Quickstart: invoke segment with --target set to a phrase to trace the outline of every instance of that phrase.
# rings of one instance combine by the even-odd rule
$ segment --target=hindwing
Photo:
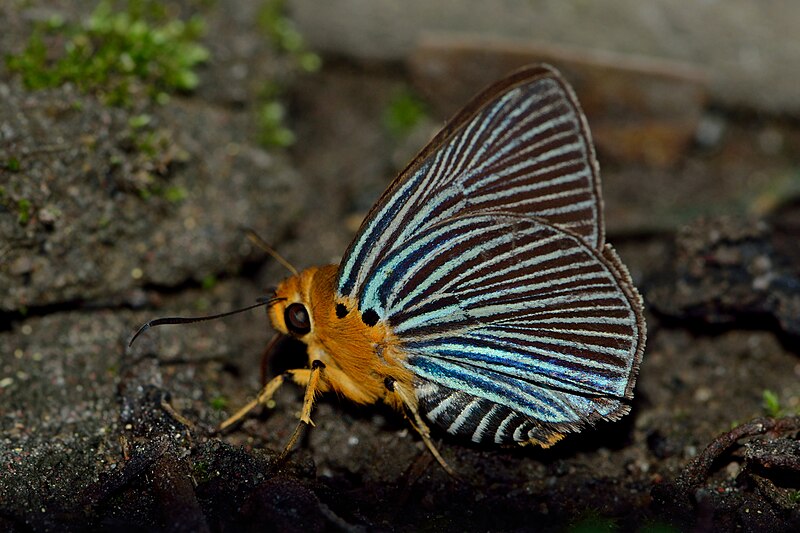
[[[576,429],[599,418],[614,419],[625,413],[643,348],[644,333],[640,299],[623,285],[630,283],[610,248],[604,253],[591,249],[582,239],[544,221],[502,213],[485,213],[452,218],[433,226],[384,257],[356,297],[364,309],[371,309],[389,325],[406,357],[406,364],[418,378],[420,409],[439,425],[438,414],[466,408],[465,399],[469,398],[472,416],[461,417],[459,424],[444,427],[455,433],[473,433],[491,417],[506,432],[490,438],[503,442],[520,434],[498,423],[497,417],[518,413],[518,425],[529,424],[521,440],[545,441],[548,435]],[[423,395],[427,382],[438,385],[438,395]],[[488,412],[496,404],[504,409]],[[458,395],[442,393],[457,390]]]

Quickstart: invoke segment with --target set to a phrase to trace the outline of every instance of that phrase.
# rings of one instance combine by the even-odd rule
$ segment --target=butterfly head
[[[269,308],[269,318],[273,326],[277,331],[302,339],[312,332],[314,323],[312,311],[312,299],[311,292],[315,274],[318,269],[312,268],[290,277],[281,282],[275,290],[275,304]]]
[[[336,264],[320,267],[312,267],[282,281],[275,290],[274,304],[269,307],[269,318],[274,328],[281,333],[290,335],[309,344],[313,343],[321,333],[324,337],[326,329],[331,326],[332,314],[337,313],[343,304],[337,305],[334,301],[334,283],[337,270]]]

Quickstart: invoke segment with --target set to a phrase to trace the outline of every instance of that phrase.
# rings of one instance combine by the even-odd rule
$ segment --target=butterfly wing
[[[520,71],[489,88],[463,109],[399,175],[369,213],[339,266],[338,296],[349,296],[366,281],[377,264],[395,247],[442,220],[470,212],[499,211],[539,217],[579,235],[592,247],[600,249],[604,241],[598,169],[589,132],[573,92],[559,74],[548,67],[535,67]]]
[[[551,442],[556,435],[575,430],[598,419],[616,419],[629,409],[623,399],[629,398],[643,348],[644,332],[641,304],[623,268],[609,247],[597,253],[578,237],[539,219],[504,213],[482,213],[454,217],[432,226],[386,256],[372,273],[359,298],[363,309],[371,309],[389,324],[407,358],[406,364],[419,379],[416,388],[422,414],[450,432],[479,441],[488,440],[499,443],[518,441]]]
[[[491,87],[460,113],[398,177],[368,215],[338,269],[337,298],[355,300],[361,313],[371,310],[390,326],[407,358],[406,363],[418,380],[414,384],[420,411],[442,428],[477,441],[550,443],[566,432],[601,418],[615,419],[625,413],[643,348],[644,330],[641,302],[623,266],[604,242],[598,170],[588,130],[573,93],[556,72],[545,67],[524,70]]]

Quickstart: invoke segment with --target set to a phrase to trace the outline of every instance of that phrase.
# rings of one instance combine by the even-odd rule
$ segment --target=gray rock
[[[513,0],[442,0],[435,2],[416,0],[397,2],[390,0],[341,0],[334,2],[320,2],[313,0],[290,0],[289,4],[301,30],[314,48],[327,52],[364,58],[405,59],[424,32],[467,32],[482,36],[509,38],[595,50],[602,50],[692,62],[709,74],[713,99],[728,105],[743,106],[781,113],[800,113],[800,86],[791,74],[800,71],[800,46],[796,37],[796,21],[800,19],[800,4],[786,1],[764,3],[745,0],[730,0],[726,2],[688,2],[677,0],[598,2],[547,0],[524,2]]]

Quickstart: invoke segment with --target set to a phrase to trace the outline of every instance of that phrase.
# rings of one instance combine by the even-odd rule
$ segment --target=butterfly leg
[[[299,422],[279,458],[283,459],[288,453],[294,445],[301,433],[304,426],[309,425],[314,425],[310,417],[316,395],[320,390],[320,380],[325,367],[324,362],[317,360],[313,360],[311,369],[302,369],[307,374],[307,378],[304,377],[306,386],[303,405]],[[300,383],[296,376],[295,381]]]
[[[394,386],[394,391],[400,399],[411,417],[410,423],[420,436],[431,453],[447,473],[456,478],[460,477],[455,472],[443,458],[434,444],[430,436],[430,430],[420,415],[417,406],[417,402],[413,392],[397,382]]]
[[[281,385],[285,382],[288,377],[302,386],[307,386],[311,379],[312,374],[312,370],[306,369],[293,369],[275,377],[267,383],[259,393],[257,397],[249,402],[230,417],[221,423],[218,430],[222,431],[241,420],[252,410],[260,404],[267,405]]]

